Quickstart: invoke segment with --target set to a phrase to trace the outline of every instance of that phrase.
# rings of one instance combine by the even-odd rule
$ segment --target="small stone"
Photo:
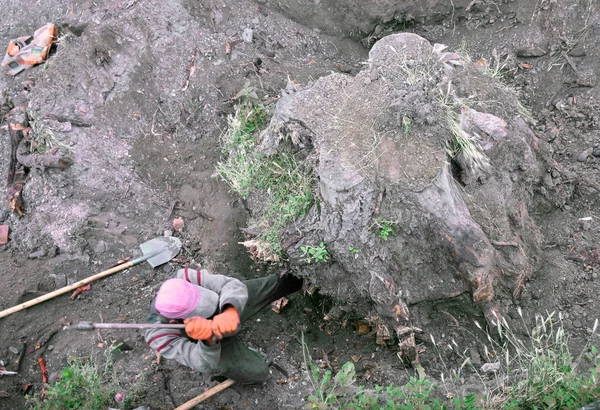
[[[51,345],[48,345],[47,349],[48,351],[52,351],[54,349],[54,345],[50,344]]]
[[[171,230],[164,230],[163,235],[165,237],[171,237],[173,235],[173,231]]]
[[[9,351],[16,355],[19,354],[19,349],[16,348],[12,346],[10,346],[9,349]]]
[[[253,30],[250,28],[245,28],[242,34],[242,40],[246,43],[251,44],[253,41]]]
[[[500,368],[500,362],[496,362],[494,363],[485,363],[481,368],[481,372],[484,373],[493,373],[497,372]]]
[[[579,218],[578,222],[581,230],[586,231],[591,229],[592,222],[592,218],[590,217]]]
[[[107,249],[107,245],[105,241],[99,240],[92,248],[93,252],[98,255],[101,254],[105,253]]]
[[[595,148],[592,153],[593,156],[596,157],[600,157],[600,148]]]
[[[475,366],[480,366],[481,364],[481,360],[479,352],[474,348],[470,348],[469,351],[469,356],[471,360]]]
[[[0,245],[3,245],[8,243],[9,237],[9,227],[6,225],[0,225]]]
[[[38,250],[33,252],[28,255],[28,258],[31,259],[38,259],[42,258],[47,255],[45,254],[47,253],[45,249],[40,249]]]
[[[67,282],[67,279],[65,274],[51,274],[50,277],[54,279],[55,285],[57,289],[66,286]]]
[[[593,148],[589,148],[584,151],[578,156],[577,160],[581,162],[585,162],[590,155],[592,154],[593,150]]]
[[[5,221],[9,218],[10,214],[10,210],[2,207],[1,209],[0,207],[0,222],[4,222]]]
[[[576,318],[573,322],[573,326],[576,328],[580,328],[582,327],[582,323],[577,319]]]
[[[60,379],[60,372],[52,372],[49,377],[49,383],[52,384],[56,382],[56,381]]]
[[[172,225],[174,230],[178,232],[182,232],[185,227],[185,224],[183,219],[181,218],[175,218],[173,221]]]
[[[234,404],[240,400],[241,396],[238,392],[233,389],[227,389],[219,394],[216,398],[215,401],[219,404],[223,405],[224,406]]]

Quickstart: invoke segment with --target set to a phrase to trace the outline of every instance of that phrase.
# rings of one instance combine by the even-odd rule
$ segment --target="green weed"
[[[497,361],[498,369],[491,379],[473,364],[470,359],[454,340],[448,345],[439,345],[431,335],[431,340],[447,373],[453,375],[449,380],[441,373],[441,379],[446,395],[436,391],[439,387],[428,379],[423,368],[418,364],[416,374],[403,386],[376,386],[373,390],[355,386],[355,375],[353,362],[348,362],[341,367],[339,380],[328,370],[323,370],[310,361],[309,350],[302,338],[304,360],[315,393],[309,396],[305,408],[318,409],[346,409],[401,410],[424,409],[432,410],[461,409],[465,410],[488,409],[520,410],[578,409],[600,398],[600,356],[597,348],[588,343],[578,357],[574,357],[569,350],[567,337],[564,331],[561,315],[551,313],[546,316],[537,315],[534,328],[527,332],[527,338],[519,339],[503,318],[498,318],[496,338],[485,330],[489,344],[485,346],[485,356]],[[466,370],[478,376],[481,382],[481,395],[471,394],[458,398],[453,391],[460,389]],[[440,353],[440,348],[451,348],[464,360],[457,369],[448,369]],[[598,319],[592,329],[592,337],[597,336]],[[589,370],[575,371],[585,365]]]
[[[71,152],[74,150],[63,142],[58,139],[50,128],[46,126],[40,121],[33,120],[31,123],[31,135],[32,133],[31,147],[39,153],[43,153],[54,148],[63,150],[67,152]]]
[[[235,115],[229,118],[229,125],[222,138],[224,161],[217,163],[216,176],[221,177],[232,189],[244,199],[248,199],[251,192],[260,195],[263,206],[260,214],[254,217],[250,223],[260,232],[259,239],[269,245],[262,248],[274,256],[271,260],[279,260],[282,255],[280,239],[280,230],[306,213],[314,203],[312,191],[313,182],[311,169],[288,147],[283,143],[279,152],[267,157],[256,151],[256,134],[265,124],[268,116],[263,106],[254,102],[255,98],[244,98],[243,102],[237,107]]]
[[[402,127],[404,135],[409,135],[412,129],[412,122],[411,118],[406,115],[403,115],[402,120]]]
[[[329,258],[329,254],[323,241],[321,241],[318,246],[301,246],[300,248],[303,254],[302,255],[303,257],[307,257],[307,260],[309,263],[314,262],[327,262]]]
[[[354,246],[349,246],[348,249],[354,256],[355,259],[358,258],[358,255],[360,251],[359,249],[352,247]]]
[[[28,396],[27,401],[31,409],[38,410],[92,410],[105,409],[109,407],[113,404],[113,397],[116,391],[110,386],[105,384],[98,372],[98,369],[92,364],[79,358],[69,358],[67,367],[62,370],[60,379],[53,384],[48,386],[43,401],[38,397]]]
[[[393,234],[393,229],[390,223],[388,222],[386,222],[384,226],[380,229],[378,236],[383,239],[387,241],[388,238],[390,234]]]
[[[121,352],[121,344],[112,344],[103,351],[104,360],[102,364],[91,358],[73,357],[68,358],[67,365],[62,371],[59,378],[52,384],[46,385],[45,397],[43,401],[39,396],[26,396],[28,408],[35,410],[103,410],[108,408],[133,409],[146,395],[147,386],[145,374],[139,373],[131,384],[127,379],[125,387],[120,379],[120,373],[114,368],[115,355]],[[123,402],[118,404],[113,400],[117,391],[126,391]]]
[[[598,382],[598,374],[600,370],[600,360],[596,347],[587,345],[578,358],[572,355],[569,348],[569,341],[562,322],[562,314],[557,315],[553,312],[546,316],[536,315],[534,328],[528,331],[527,338],[523,340],[515,335],[504,318],[498,318],[497,329],[500,336],[499,343],[490,337],[490,350],[499,360],[508,383],[500,385],[509,393],[492,395],[491,400],[502,405],[503,409],[515,410],[520,409],[572,409],[579,408],[597,399],[600,395],[600,386]],[[592,366],[588,371],[577,372],[576,368],[582,364],[585,357]],[[597,318],[591,333],[595,335],[598,325]],[[519,314],[522,318],[522,311],[518,309]]]

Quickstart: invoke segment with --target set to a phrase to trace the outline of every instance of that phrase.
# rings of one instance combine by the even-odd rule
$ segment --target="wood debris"
[[[91,285],[89,284],[85,285],[78,288],[77,288],[70,297],[70,300],[75,300],[78,296],[78,295],[91,289]]]
[[[42,375],[43,389],[42,387],[41,397],[42,399],[45,397],[45,393],[47,386],[48,381],[49,383],[49,379],[48,372],[44,361],[42,357],[38,358],[38,361]]]
[[[271,244],[267,242],[260,239],[253,239],[242,242],[238,242],[246,247],[250,253],[252,258],[260,260],[267,262],[279,262],[279,257],[272,252],[271,248]]]
[[[195,47],[192,56],[190,65],[187,67],[188,73],[185,83],[181,91],[186,91],[189,85],[190,79],[194,73],[196,69],[195,63],[197,52]]]
[[[271,310],[277,314],[281,313],[281,311],[289,302],[289,300],[285,297],[281,297],[283,298],[278,299],[271,303]]]

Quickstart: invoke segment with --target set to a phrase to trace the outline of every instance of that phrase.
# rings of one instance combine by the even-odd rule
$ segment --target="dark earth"
[[[529,212],[539,229],[543,252],[537,256],[539,269],[527,279],[512,306],[514,316],[519,305],[529,320],[537,314],[560,311],[576,354],[587,342],[598,343],[591,330],[598,313],[600,220],[600,97],[596,86],[600,59],[596,45],[600,39],[600,7],[592,0],[561,2],[545,0],[509,1],[401,2],[296,1],[290,4],[268,1],[161,1],[155,0],[26,2],[0,1],[5,18],[0,23],[0,45],[50,22],[59,25],[60,39],[48,62],[13,77],[0,75],[3,98],[0,121],[12,105],[25,105],[31,120],[54,133],[74,163],[69,169],[31,169],[25,181],[23,218],[12,213],[6,200],[0,206],[0,223],[10,226],[9,244],[0,247],[0,309],[5,309],[102,271],[127,256],[139,256],[139,243],[170,233],[182,239],[184,246],[176,260],[156,269],[142,264],[91,284],[91,289],[71,301],[67,294],[0,319],[0,358],[8,370],[15,370],[22,349],[26,349],[17,374],[0,378],[0,409],[26,408],[23,385],[32,385],[30,393],[40,395],[43,382],[37,359],[42,354],[51,376],[58,374],[72,356],[92,357],[99,363],[114,359],[112,377],[125,394],[139,394],[135,404],[153,409],[171,409],[198,395],[216,382],[176,364],[158,360],[145,342],[141,330],[107,330],[86,333],[59,330],[69,321],[144,322],[150,301],[163,280],[179,267],[194,266],[245,279],[280,271],[283,267],[254,262],[241,243],[249,214],[243,201],[212,175],[221,156],[221,137],[241,89],[254,87],[261,102],[272,111],[283,89],[297,89],[333,72],[354,76],[362,69],[374,42],[392,33],[411,32],[455,50],[466,50],[475,61],[502,62],[504,80],[514,87],[535,118],[534,135],[548,146],[546,175],[534,186],[534,203]],[[355,362],[359,385],[403,384],[415,370],[397,358],[397,345],[381,346],[364,318],[351,314],[329,314],[338,303],[317,293],[294,294],[279,315],[267,308],[242,331],[241,338],[279,364],[265,386],[234,386],[203,404],[200,408],[301,408],[311,388],[302,358],[301,333],[316,363],[337,370],[347,361]],[[421,363],[429,376],[436,379],[445,366],[460,366],[462,358],[447,356],[448,363],[440,363],[429,337],[446,344],[453,340],[476,362],[482,362],[481,343],[472,322],[483,314],[447,308],[415,325],[423,329]],[[3,170],[8,170],[11,149],[8,131],[4,128],[0,148]],[[176,233],[171,222],[180,216],[186,228]],[[39,350],[34,345],[47,334],[54,334]],[[475,389],[467,382],[455,389]],[[122,342],[120,351],[110,351]]]

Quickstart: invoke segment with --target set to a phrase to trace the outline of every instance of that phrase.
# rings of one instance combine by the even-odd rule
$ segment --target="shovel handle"
[[[228,379],[213,387],[201,394],[178,407],[174,410],[188,410],[212,396],[226,389],[235,383],[235,381],[231,379]]]
[[[102,278],[131,267],[156,255],[159,252],[153,252],[133,260],[104,271],[82,280],[65,287],[56,290],[41,296],[7,309],[0,312],[0,319],[14,313],[20,311],[68,292]]]

